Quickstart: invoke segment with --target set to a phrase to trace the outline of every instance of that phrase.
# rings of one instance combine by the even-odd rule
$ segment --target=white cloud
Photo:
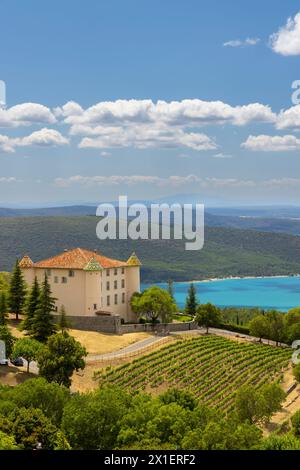
[[[276,126],[279,129],[288,129],[286,128],[295,129],[300,128],[300,105],[296,105],[286,110],[282,110],[278,115],[277,119]]]
[[[100,126],[99,130],[106,126],[121,126],[133,124],[162,124],[183,127],[194,127],[212,124],[221,124],[228,123],[236,125],[245,125],[252,122],[275,122],[276,116],[269,106],[258,103],[251,103],[247,105],[237,106],[232,106],[221,101],[205,101],[197,99],[187,99],[180,101],[174,101],[168,102],[160,100],[155,103],[151,100],[119,100],[112,102],[101,102],[85,110],[81,113],[76,112],[68,114],[64,122],[73,126],[70,131],[74,135],[86,131],[90,134],[97,131],[97,126]]]
[[[241,39],[235,40],[231,40],[223,43],[223,46],[226,47],[240,47],[253,46],[257,45],[260,41],[260,39],[258,38],[247,38],[244,40],[239,40]]]
[[[118,100],[111,102],[101,102],[84,110],[74,102],[70,102],[63,106],[57,113],[64,117],[64,122],[70,126],[70,135],[83,137],[78,147],[83,148],[94,148],[133,147],[141,149],[163,147],[173,148],[177,147],[190,148],[197,151],[217,149],[215,142],[205,134],[199,132],[199,128],[208,125],[222,125],[226,123],[238,126],[244,126],[253,122],[268,122],[275,123],[276,115],[269,106],[258,103],[252,103],[240,106],[232,106],[220,101],[205,101],[197,99],[190,99],[168,102],[161,100],[154,102],[150,100]]]
[[[18,183],[23,181],[19,179],[18,179],[15,177],[0,177],[0,183],[10,184],[13,183]]]
[[[101,153],[100,151],[100,155],[103,157],[107,157],[111,156],[111,153],[106,151],[102,151]]]
[[[24,146],[30,146],[34,145],[39,146],[56,146],[65,145],[69,143],[68,139],[64,137],[61,133],[56,130],[47,128],[42,129],[34,132],[28,136],[23,138],[19,139],[20,143],[19,145]]]
[[[215,154],[211,157],[215,158],[220,159],[228,159],[232,158],[232,155],[228,154],[225,154],[221,152],[216,154]]]
[[[296,151],[300,149],[300,139],[292,135],[278,136],[260,135],[256,136],[250,135],[245,142],[240,145],[247,149],[252,151],[271,152]]]
[[[0,109],[0,127],[15,127],[32,125],[37,124],[53,124],[57,121],[50,109],[40,104],[34,103],[24,103],[12,107],[7,109]]]
[[[280,28],[278,32],[270,36],[270,44],[274,52],[286,56],[300,55],[300,12],[298,12],[293,19],[291,16],[287,21],[286,25]]]
[[[77,103],[73,101],[70,101],[61,107],[54,108],[53,113],[54,111],[55,116],[59,117],[64,116],[62,117],[67,117],[73,115],[81,115],[83,112],[83,108]]]
[[[152,184],[160,184],[165,180],[157,176],[132,175],[128,176],[124,175],[98,176],[86,176],[77,175],[66,178],[55,178],[55,185],[61,187],[67,187],[72,185],[77,184],[88,186],[99,185],[97,186],[108,185],[115,185],[124,184],[128,185],[149,183]]]
[[[36,131],[29,135],[21,138],[12,138],[5,135],[0,135],[0,149],[5,152],[15,152],[16,147],[39,146],[46,146],[44,147],[52,146],[56,146],[65,145],[69,143],[68,139],[64,137],[61,133],[53,129],[43,128],[42,130]]]
[[[100,149],[117,147],[134,147],[139,149],[154,148],[170,148],[181,147],[190,148],[199,151],[217,149],[216,143],[206,135],[202,133],[188,133],[179,128],[163,125],[133,125],[121,127],[114,127],[102,128],[99,134],[94,137],[84,137],[79,144],[79,148],[98,148]]]
[[[87,176],[77,175],[64,178],[57,178],[53,181],[55,185],[62,188],[67,188],[74,185],[89,186],[107,186],[124,185],[149,184],[157,186],[190,186],[194,184],[198,187],[209,189],[215,188],[215,189],[228,187],[229,188],[250,187],[255,186],[255,182],[251,180],[239,180],[235,178],[219,178],[209,177],[203,178],[193,174],[184,176],[176,175],[167,177],[136,175],[122,176],[124,175],[100,176]]]

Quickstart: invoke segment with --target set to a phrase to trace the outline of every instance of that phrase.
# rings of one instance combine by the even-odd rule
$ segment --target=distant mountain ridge
[[[284,213],[283,207],[277,211],[282,215],[275,217],[265,216],[262,214],[276,213],[276,209],[261,209],[261,215],[251,215],[260,213],[258,209],[244,208],[211,208],[206,210],[205,215],[205,224],[210,227],[223,227],[271,232],[286,233],[294,235],[300,235],[300,208],[299,211],[299,219],[296,215],[299,208],[286,208]],[[0,218],[5,217],[11,218],[26,217],[68,217],[95,216],[97,207],[88,205],[75,205],[70,206],[24,209],[0,208]],[[294,214],[294,216],[284,215],[285,214]],[[231,212],[237,215],[230,215]]]

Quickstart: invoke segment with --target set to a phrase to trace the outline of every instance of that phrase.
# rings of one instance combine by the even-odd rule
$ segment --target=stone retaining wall
[[[69,316],[68,314],[67,318],[71,325],[71,328],[86,331],[95,331],[99,332],[120,334],[121,319],[119,315],[111,316]]]
[[[126,333],[141,332],[147,332],[151,333],[155,331],[155,332],[162,333],[168,331],[168,332],[181,331],[186,331],[198,328],[196,322],[177,322],[179,323],[156,324],[154,326],[150,324],[128,324],[120,326],[120,333],[122,334]]]
[[[138,332],[147,332],[152,333],[154,332],[161,333],[179,331],[187,331],[198,328],[195,322],[184,322],[161,324],[161,323],[153,325],[151,324],[121,324],[121,319],[119,315],[109,316],[69,316],[68,314],[67,318],[71,324],[71,328],[86,331],[94,331],[107,333],[122,334]]]

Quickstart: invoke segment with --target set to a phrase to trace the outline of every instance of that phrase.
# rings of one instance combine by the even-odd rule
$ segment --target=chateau
[[[75,248],[48,259],[34,263],[28,255],[24,256],[20,264],[26,282],[31,286],[36,276],[39,282],[43,281],[45,274],[47,274],[53,296],[57,299],[56,304],[57,312],[63,304],[68,315],[93,317],[98,316],[118,315],[125,321],[134,321],[135,317],[130,306],[130,300],[133,293],[140,290],[140,268],[141,264],[134,252],[126,262],[106,257],[99,253],[80,248]]]

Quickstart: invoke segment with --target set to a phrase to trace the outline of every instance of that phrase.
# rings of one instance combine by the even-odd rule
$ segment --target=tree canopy
[[[142,315],[146,315],[150,321],[154,323],[159,320],[163,323],[167,323],[172,321],[172,315],[177,311],[176,305],[170,295],[167,291],[156,286],[154,286],[147,289],[141,294],[137,293],[132,296],[131,303],[132,308],[135,313],[140,316]]]

